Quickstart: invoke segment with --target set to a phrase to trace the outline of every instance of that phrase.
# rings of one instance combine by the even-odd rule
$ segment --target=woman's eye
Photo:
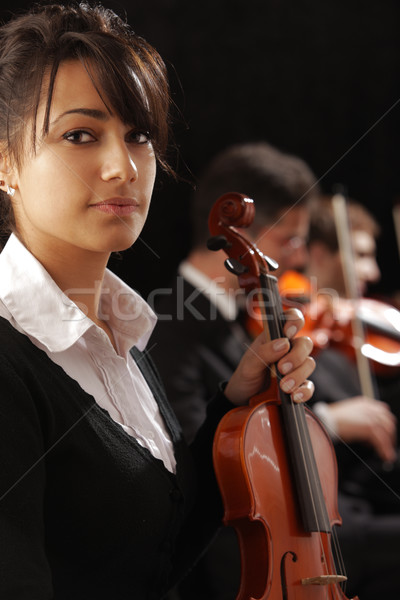
[[[67,132],[67,133],[63,135],[63,138],[70,142],[77,144],[80,144],[87,143],[95,140],[94,136],[86,131],[82,130],[75,130],[73,131]]]
[[[131,131],[128,136],[131,143],[141,144],[145,144],[149,142],[150,140],[150,135],[148,132],[138,131]]]

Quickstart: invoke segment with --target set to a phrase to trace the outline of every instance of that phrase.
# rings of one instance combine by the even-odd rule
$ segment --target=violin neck
[[[288,454],[293,473],[299,509],[305,532],[331,532],[330,521],[327,512],[324,498],[306,419],[305,409],[303,404],[294,403],[289,395],[284,393],[279,387],[280,375],[275,367],[274,374],[277,380],[281,403],[281,413],[287,446]],[[284,336],[283,331],[285,319],[276,277],[262,274],[260,278],[262,301],[262,311],[267,337],[272,340]]]

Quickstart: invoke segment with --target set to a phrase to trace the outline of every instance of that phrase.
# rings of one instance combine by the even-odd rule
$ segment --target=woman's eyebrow
[[[74,108],[64,112],[57,117],[51,124],[52,126],[56,124],[61,119],[65,116],[71,114],[80,114],[94,118],[102,121],[106,121],[110,118],[110,114],[108,112],[96,109],[84,108]]]

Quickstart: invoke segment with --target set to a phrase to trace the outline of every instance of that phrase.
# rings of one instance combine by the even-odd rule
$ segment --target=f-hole
[[[282,592],[282,596],[283,600],[288,600],[287,590],[286,571],[286,560],[288,556],[291,557],[292,562],[296,562],[297,560],[297,556],[294,552],[290,551],[287,551],[282,557],[280,566],[281,584]]]

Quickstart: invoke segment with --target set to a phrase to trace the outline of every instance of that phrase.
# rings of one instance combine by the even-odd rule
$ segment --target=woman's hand
[[[225,396],[235,405],[245,404],[250,398],[262,390],[268,377],[268,372],[271,364],[276,363],[279,371],[283,376],[280,386],[284,392],[289,393],[295,402],[304,402],[310,399],[314,390],[314,384],[307,379],[315,368],[315,361],[309,356],[313,346],[310,337],[294,337],[304,324],[301,312],[296,309],[291,309],[286,312],[286,323],[283,331],[287,337],[265,342],[264,334],[259,335],[246,352],[225,388]],[[291,345],[288,339],[292,340]]]

